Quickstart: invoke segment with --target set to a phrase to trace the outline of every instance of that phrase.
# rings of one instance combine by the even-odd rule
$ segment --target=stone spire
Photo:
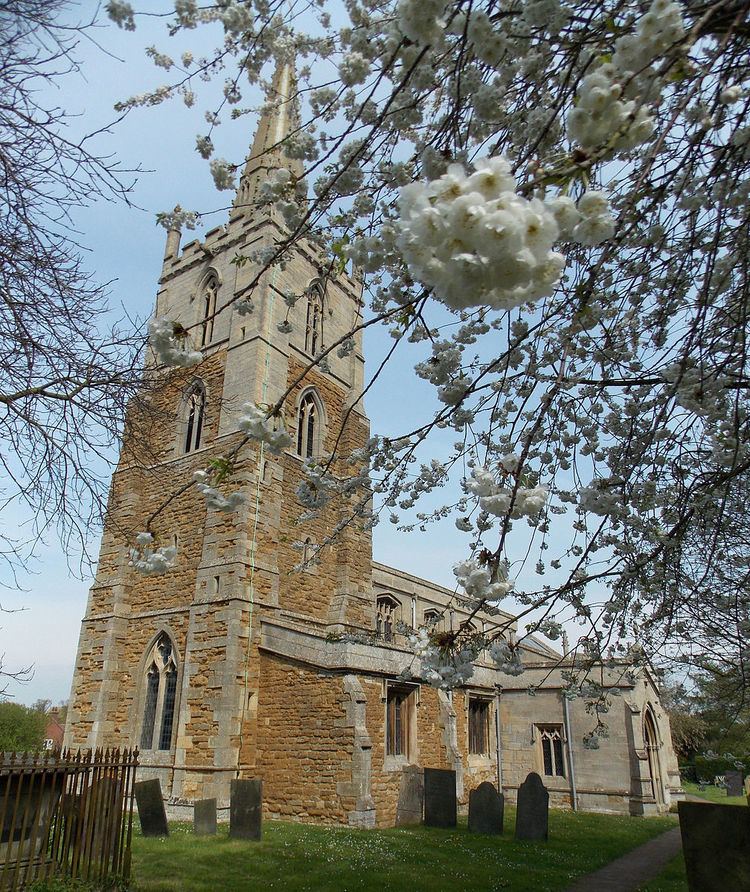
[[[294,62],[279,62],[275,71],[266,101],[266,109],[260,118],[254,140],[244,169],[233,205],[235,215],[256,204],[261,185],[267,178],[269,171],[285,167],[297,178],[301,177],[304,171],[302,160],[286,158],[279,144],[289,133],[297,129],[300,124],[298,101],[296,97],[296,78]]]

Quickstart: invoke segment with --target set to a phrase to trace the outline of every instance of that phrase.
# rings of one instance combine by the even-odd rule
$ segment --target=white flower
[[[550,294],[559,279],[564,263],[564,257],[551,249],[559,234],[554,214],[544,202],[536,198],[528,200],[516,193],[508,162],[504,157],[479,160],[470,176],[460,164],[451,164],[443,175],[432,181],[412,183],[401,189],[399,200],[400,217],[397,244],[414,278],[433,289],[435,297],[454,309],[485,305],[498,309],[507,309]]]
[[[728,105],[733,104],[741,98],[743,94],[743,88],[739,85],[732,85],[734,86],[724,88],[719,95],[719,101],[721,104]]]
[[[189,349],[187,334],[179,324],[164,317],[152,319],[149,323],[149,343],[156,355],[158,361],[164,365],[180,367],[191,367],[201,362],[203,358],[202,353]]]
[[[234,174],[232,165],[224,159],[213,159],[210,163],[210,170],[214,181],[215,187],[219,190],[228,190],[234,188]]]
[[[131,31],[135,31],[134,11],[130,3],[124,2],[121,0],[109,0],[105,7],[105,9],[110,19],[116,23],[118,27]]]
[[[175,546],[169,546],[153,549],[154,536],[148,532],[141,532],[136,537],[136,547],[129,550],[129,565],[144,575],[162,575],[174,566],[177,550]]]
[[[249,403],[244,405],[243,414],[239,420],[239,429],[245,432],[248,436],[265,444],[271,452],[277,454],[292,444],[291,438],[284,429],[283,424],[279,418],[278,427],[274,427],[273,419],[269,419],[264,411],[257,405]]]

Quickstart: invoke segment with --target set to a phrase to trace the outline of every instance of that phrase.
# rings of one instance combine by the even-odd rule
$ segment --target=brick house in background
[[[113,479],[97,574],[83,620],[68,715],[66,743],[75,747],[140,746],[140,778],[158,777],[174,812],[198,798],[215,796],[226,806],[232,777],[262,777],[266,815],[367,827],[393,825],[404,769],[411,765],[456,769],[460,802],[484,779],[498,783],[511,800],[529,770],[541,773],[556,805],[639,814],[665,810],[680,786],[667,717],[647,671],[629,680],[618,669],[602,671],[601,683],[622,690],[609,715],[610,737],[598,750],[583,749],[582,737],[592,724],[582,701],[564,698],[559,654],[538,640],[524,643],[525,674],[515,679],[480,659],[470,684],[449,694],[401,677],[411,658],[396,628],[432,620],[450,627],[465,618],[449,590],[373,561],[370,532],[355,524],[344,525],[334,544],[323,547],[315,564],[297,572],[300,556],[324,541],[343,517],[328,505],[312,523],[297,525],[300,508],[295,496],[304,458],[334,451],[345,456],[368,441],[369,425],[362,403],[365,367],[360,334],[348,355],[329,354],[330,371],[313,370],[297,381],[314,354],[341,338],[362,318],[362,282],[356,274],[327,275],[328,260],[313,243],[298,245],[285,268],[266,272],[252,291],[254,313],[242,315],[232,297],[248,298],[256,266],[232,262],[236,255],[272,245],[285,235],[284,222],[274,209],[257,207],[260,188],[270,169],[286,166],[298,175],[302,167],[273,148],[295,121],[291,67],[283,66],[273,78],[279,104],[262,117],[227,224],[180,248],[179,232],[169,233],[154,315],[178,320],[190,328],[206,358],[191,371],[150,370],[159,384],[153,394],[151,424],[131,416]],[[289,388],[285,422],[294,444],[278,457],[252,443],[240,449],[228,488],[245,492],[244,505],[229,515],[209,508],[194,487],[182,493],[179,487],[238,442],[237,419],[245,402],[272,404]],[[174,497],[151,524],[160,544],[177,544],[177,567],[163,576],[142,577],[128,565],[128,549],[148,518],[173,493]],[[292,332],[278,329],[287,314],[284,292],[304,295],[288,313]],[[498,615],[478,614],[474,621],[491,630]],[[355,642],[344,633],[371,633]],[[352,472],[338,459],[334,471]]]
[[[65,723],[61,719],[61,714],[59,709],[55,708],[51,708],[47,714],[47,720],[44,733],[43,750],[52,750],[61,749],[63,745],[65,730]]]

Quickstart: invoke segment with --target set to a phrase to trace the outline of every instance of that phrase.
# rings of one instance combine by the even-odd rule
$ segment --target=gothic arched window
[[[312,355],[316,355],[323,345],[323,300],[324,296],[323,285],[318,281],[314,281],[307,290],[307,309],[305,343],[305,351]]]
[[[300,402],[297,423],[297,454],[303,458],[310,458],[314,456],[317,450],[317,440],[319,436],[320,414],[318,403],[312,392],[308,392]]]
[[[200,448],[204,424],[206,397],[205,388],[201,382],[197,382],[191,389],[184,406],[184,429],[183,452],[187,453]]]
[[[214,325],[218,287],[218,280],[215,275],[211,275],[203,287],[202,303],[201,347],[209,345],[213,338]]]
[[[376,632],[377,636],[388,642],[393,641],[395,630],[395,625],[398,620],[398,611],[400,604],[396,599],[388,595],[383,595],[377,598]]]
[[[146,660],[145,693],[143,715],[140,738],[140,749],[145,750],[157,749],[170,750],[172,743],[177,684],[177,669],[172,642],[166,633],[161,633],[153,645]]]

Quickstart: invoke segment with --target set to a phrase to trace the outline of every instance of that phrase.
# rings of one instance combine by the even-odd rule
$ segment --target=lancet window
[[[185,403],[184,414],[184,431],[183,452],[187,453],[198,449],[201,445],[205,416],[206,393],[205,388],[201,382],[197,382],[192,388]]]
[[[144,750],[169,750],[172,744],[177,685],[177,669],[172,642],[166,633],[162,633],[151,648],[146,663],[144,708],[140,739],[140,747]]]
[[[305,349],[308,354],[316,355],[323,346],[323,315],[324,293],[322,283],[317,281],[310,284],[307,293],[307,310],[305,340]]]
[[[318,404],[313,394],[309,392],[301,400],[298,413],[297,438],[297,454],[303,458],[311,458],[317,453],[317,440],[319,436],[320,413]]]
[[[202,301],[202,307],[201,344],[202,347],[210,344],[213,338],[215,316],[218,290],[218,279],[212,275],[207,281],[204,286]]]

